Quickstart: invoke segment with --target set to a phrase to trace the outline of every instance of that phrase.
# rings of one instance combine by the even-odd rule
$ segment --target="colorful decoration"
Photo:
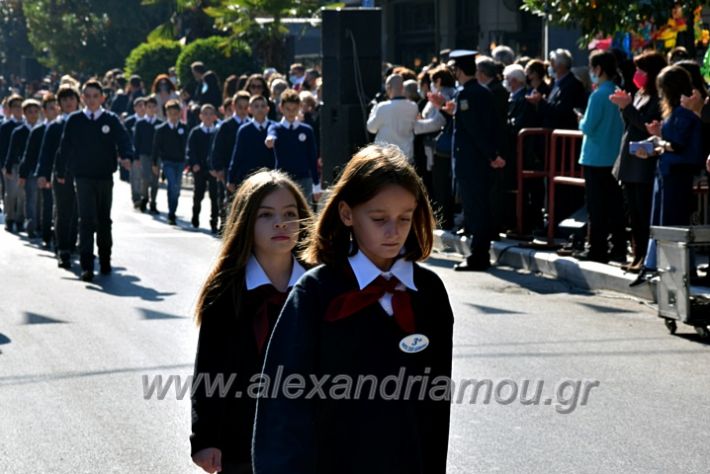
[[[677,39],[678,33],[687,31],[688,27],[686,22],[683,18],[679,19],[670,18],[666,25],[662,26],[653,36],[654,41],[662,41],[666,49],[671,49],[675,47]]]
[[[710,83],[710,48],[708,48],[704,57],[703,65],[701,70],[706,81],[706,82]]]

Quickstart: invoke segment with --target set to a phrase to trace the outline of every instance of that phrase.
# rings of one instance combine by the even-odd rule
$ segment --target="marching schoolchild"
[[[25,194],[25,229],[29,239],[37,237],[36,231],[41,229],[41,234],[45,247],[50,247],[52,239],[52,208],[53,204],[51,190],[38,187],[36,172],[41,146],[48,123],[54,121],[58,114],[57,98],[51,93],[47,93],[42,100],[42,111],[43,119],[37,122],[30,132],[24,154],[19,167],[20,186],[24,188]]]
[[[129,135],[118,117],[113,113],[102,108],[104,97],[102,84],[95,80],[89,80],[82,86],[82,98],[86,108],[68,117],[62,136],[55,163],[55,174],[59,184],[65,184],[68,176],[72,176],[75,184],[78,207],[79,227],[80,262],[82,271],[81,281],[91,282],[94,277],[94,233],[96,235],[101,275],[111,274],[111,256],[112,248],[111,213],[113,189],[113,175],[116,170],[119,158],[123,167],[129,169],[134,151]]]
[[[266,142],[266,146],[274,149],[276,168],[287,172],[301,187],[309,202],[313,199],[317,201],[320,197],[321,192],[320,181],[317,166],[317,147],[313,129],[309,126],[297,120],[300,110],[301,101],[298,92],[288,89],[281,94],[280,110],[283,116],[281,121],[270,126]]]
[[[168,224],[177,226],[176,214],[182,181],[182,175],[185,164],[185,154],[188,131],[187,126],[180,121],[181,108],[178,100],[172,99],[165,104],[167,121],[155,128],[152,152],[152,159],[153,173],[157,177],[161,168],[166,177],[167,183],[168,211]]]
[[[250,174],[257,169],[266,168],[271,169],[275,167],[274,151],[265,145],[268,130],[272,123],[268,118],[269,108],[267,100],[263,95],[253,95],[249,101],[249,113],[252,117],[251,121],[242,126],[238,131],[234,148],[228,167],[227,178],[227,188],[230,193],[234,193],[239,184]]]
[[[444,474],[446,470],[450,406],[453,316],[445,286],[435,273],[415,263],[428,257],[432,249],[435,221],[423,183],[400,150],[394,146],[369,145],[358,152],[346,165],[312,230],[303,257],[308,264],[323,264],[307,272],[292,290],[273,331],[267,350],[261,381],[272,380],[271,388],[258,399],[253,448],[255,474],[328,474],[338,472],[381,474]],[[292,389],[300,375],[307,387],[301,394],[312,393],[313,381],[319,381],[320,394],[308,398],[287,391],[286,380],[291,380]]]
[[[17,212],[16,206],[8,209],[8,200],[16,201],[15,195],[19,192],[16,181],[5,179],[5,162],[9,149],[11,136],[14,129],[20,126],[24,123],[22,106],[23,101],[23,97],[15,94],[5,98],[3,110],[4,108],[5,119],[0,126],[0,181],[5,212],[5,229],[11,232],[16,228],[19,230],[22,226],[22,222],[15,223]]]
[[[218,198],[220,199],[220,216],[222,223],[225,220],[230,199],[230,194],[226,188],[226,171],[230,161],[236,140],[237,133],[240,127],[248,122],[248,108],[250,97],[249,93],[245,91],[240,91],[232,98],[230,111],[232,112],[231,118],[226,116],[228,112],[225,107],[225,119],[218,126],[210,158],[210,166],[214,176],[219,180]]]
[[[55,250],[58,260],[58,267],[67,269],[71,267],[70,254],[75,250],[78,234],[78,210],[73,178],[70,172],[66,173],[64,182],[60,184],[54,172],[55,160],[65,125],[70,114],[78,110],[80,103],[79,93],[73,86],[65,85],[58,88],[57,97],[61,111],[61,115],[48,125],[42,142],[37,170],[38,188],[45,190],[50,189],[53,197],[54,207],[54,230]]]
[[[201,210],[201,203],[207,190],[210,201],[210,227],[213,234],[218,233],[219,213],[218,187],[217,179],[209,173],[209,156],[215,134],[215,122],[217,118],[216,111],[212,104],[204,104],[201,108],[200,116],[201,124],[192,129],[188,137],[186,153],[189,167],[194,177],[194,187],[192,217],[191,222],[194,228],[199,228],[199,217]]]
[[[192,420],[191,451],[193,461],[207,472],[219,471],[225,474],[251,474],[251,446],[256,399],[244,391],[253,376],[259,376],[268,338],[289,291],[304,272],[295,254],[297,246],[303,239],[311,212],[298,186],[283,173],[271,170],[259,172],[247,178],[237,191],[224,231],[222,248],[216,264],[202,288],[197,304],[196,321],[200,328],[195,365],[195,380],[203,380],[205,385],[196,384],[192,399]],[[209,397],[206,388],[216,377],[236,377],[231,390],[223,397],[216,393]],[[240,398],[234,398],[237,390],[245,395]]]
[[[145,116],[146,106],[146,97],[138,97],[134,99],[131,108],[133,112],[129,115],[125,116],[123,123],[131,139],[133,139],[134,131],[136,123]],[[131,183],[132,187],[131,173],[132,169],[128,170],[123,167],[119,169],[120,180]],[[120,113],[118,117],[121,117]],[[126,95],[127,99],[128,95]]]
[[[134,207],[142,212],[146,212],[149,203],[151,214],[158,214],[156,200],[159,184],[158,176],[153,173],[152,151],[155,128],[164,122],[157,117],[158,105],[156,97],[152,96],[144,99],[145,105],[145,115],[136,121],[133,131],[133,139],[136,152],[136,159],[132,162],[131,179]]]
[[[5,160],[4,168],[5,172],[6,192],[5,204],[7,221],[15,222],[15,232],[23,231],[25,217],[31,218],[25,214],[25,203],[26,199],[24,187],[19,175],[19,167],[25,152],[31,130],[41,122],[41,103],[34,99],[27,99],[22,102],[22,109],[24,117],[24,122],[13,130],[10,137],[9,147]],[[35,237],[33,227],[31,237]]]

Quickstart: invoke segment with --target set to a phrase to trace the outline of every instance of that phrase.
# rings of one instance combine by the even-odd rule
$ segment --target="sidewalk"
[[[592,290],[609,290],[649,301],[656,302],[655,283],[641,285],[633,288],[629,287],[629,283],[635,279],[635,275],[623,272],[618,266],[578,260],[571,257],[560,257],[553,251],[524,248],[519,246],[520,242],[512,240],[493,241],[491,252],[491,259],[495,265],[501,265],[536,273],[566,281],[577,287]],[[469,239],[465,237],[460,238],[449,232],[441,230],[436,230],[434,248],[436,252],[466,256],[469,252]]]

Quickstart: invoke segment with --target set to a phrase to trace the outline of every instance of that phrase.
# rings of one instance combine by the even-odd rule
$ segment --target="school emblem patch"
[[[183,128],[178,128],[178,133],[179,135],[183,135],[185,133]]]
[[[306,137],[305,133],[300,133],[302,134],[299,134],[298,138],[300,142],[305,142],[307,137]]]
[[[460,102],[460,107],[462,111],[466,111],[469,109],[469,105],[468,100],[464,99],[463,98]]]
[[[102,133],[107,134],[110,132],[110,126],[108,125],[103,125],[101,129]]]
[[[429,343],[428,337],[422,334],[413,334],[403,338],[399,343],[399,347],[402,352],[409,353],[416,353],[420,352],[424,350],[428,347]]]

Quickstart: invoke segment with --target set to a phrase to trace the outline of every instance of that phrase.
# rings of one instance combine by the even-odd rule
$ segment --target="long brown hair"
[[[414,195],[417,204],[412,221],[412,227],[405,243],[405,259],[415,261],[426,259],[430,255],[433,244],[433,231],[435,224],[433,213],[424,185],[414,169],[397,146],[372,144],[358,151],[347,164],[329,196],[310,233],[302,257],[305,262],[312,265],[323,263],[336,265],[344,263],[349,255],[353,255],[357,250],[357,243],[351,240],[351,230],[341,220],[338,208],[341,201],[347,203],[351,208],[370,200],[387,185],[399,185]]]
[[[202,287],[197,302],[195,316],[197,325],[201,324],[205,311],[215,299],[235,285],[237,292],[241,292],[245,269],[253,249],[255,224],[260,205],[267,196],[278,189],[286,189],[295,197],[300,225],[298,240],[299,244],[305,240],[307,227],[312,215],[306,200],[300,188],[283,172],[263,169],[256,172],[245,179],[241,184],[232,202],[223,236],[223,243],[216,263]]]
[[[658,76],[657,81],[657,88],[662,99],[661,101],[662,115],[664,119],[668,118],[676,107],[681,106],[681,96],[684,95],[688,96],[692,95],[692,83],[690,75],[686,70],[681,67],[673,65],[665,67]]]

